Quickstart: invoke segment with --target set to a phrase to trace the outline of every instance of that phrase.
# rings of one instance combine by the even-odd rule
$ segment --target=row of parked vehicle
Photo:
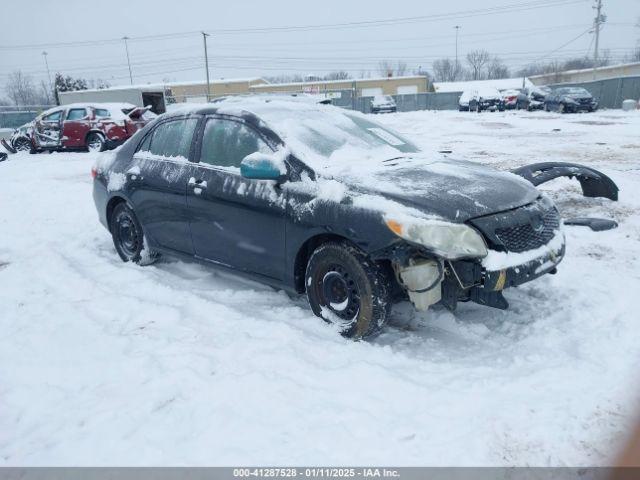
[[[124,142],[156,116],[146,108],[137,107],[127,103],[104,103],[84,104],[65,105],[53,108],[41,113],[32,121],[15,130],[6,148],[13,151],[28,151],[32,153],[47,151],[80,150],[101,151],[116,147]]]
[[[586,89],[579,87],[563,87],[552,90],[548,87],[539,87],[499,90],[495,88],[485,88],[468,90],[459,97],[459,111],[502,111],[510,109],[514,109],[555,111],[563,113],[577,113],[583,111],[591,112],[597,110],[598,102]]]

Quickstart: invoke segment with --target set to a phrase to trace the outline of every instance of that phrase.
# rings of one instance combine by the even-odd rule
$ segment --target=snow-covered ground
[[[621,187],[620,202],[582,198],[578,182],[560,179],[546,186],[565,216],[592,215],[617,219],[620,228],[599,234],[582,227],[567,227],[567,255],[555,277],[549,275],[506,293],[512,309],[501,311],[463,303],[455,314],[442,309],[419,315],[403,305],[395,311],[391,325],[374,341],[353,343],[312,315],[304,301],[199,265],[168,260],[146,268],[120,263],[107,232],[98,223],[91,195],[91,154],[14,155],[0,166],[0,465],[231,465],[235,464],[470,465],[605,465],[640,409],[640,300],[640,112],[602,112],[581,115],[514,112],[496,113],[416,112],[375,117],[431,150],[451,149],[461,157],[503,169],[536,161],[563,160],[586,163],[607,172]]]

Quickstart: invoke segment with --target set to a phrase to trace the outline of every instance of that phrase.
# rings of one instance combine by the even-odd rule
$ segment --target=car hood
[[[581,100],[587,100],[585,99],[591,100],[593,97],[591,95],[585,94],[566,94],[562,96],[578,101]]]
[[[511,209],[528,204],[536,200],[540,194],[531,183],[516,175],[508,172],[501,172],[488,167],[461,160],[444,159],[428,161],[412,158],[400,158],[384,162],[385,166],[369,176],[367,180],[360,178],[353,182],[355,188],[361,192],[382,197],[419,210],[428,215],[435,215],[452,222],[464,222],[473,218]]]

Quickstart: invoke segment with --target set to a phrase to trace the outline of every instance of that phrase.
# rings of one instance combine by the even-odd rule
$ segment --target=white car
[[[505,107],[502,95],[497,89],[488,87],[465,90],[459,98],[459,111],[474,111],[479,112],[485,110],[494,111],[498,110],[503,111]]]

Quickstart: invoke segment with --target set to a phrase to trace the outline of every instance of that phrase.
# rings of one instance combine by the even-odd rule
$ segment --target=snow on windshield
[[[314,105],[292,102],[280,102],[276,105],[269,102],[250,102],[244,101],[242,107],[251,111],[264,120],[283,140],[293,152],[312,167],[322,169],[332,164],[351,161],[382,160],[403,156],[403,154],[419,152],[419,148],[396,133],[368,119],[362,114],[346,111],[332,106]]]

